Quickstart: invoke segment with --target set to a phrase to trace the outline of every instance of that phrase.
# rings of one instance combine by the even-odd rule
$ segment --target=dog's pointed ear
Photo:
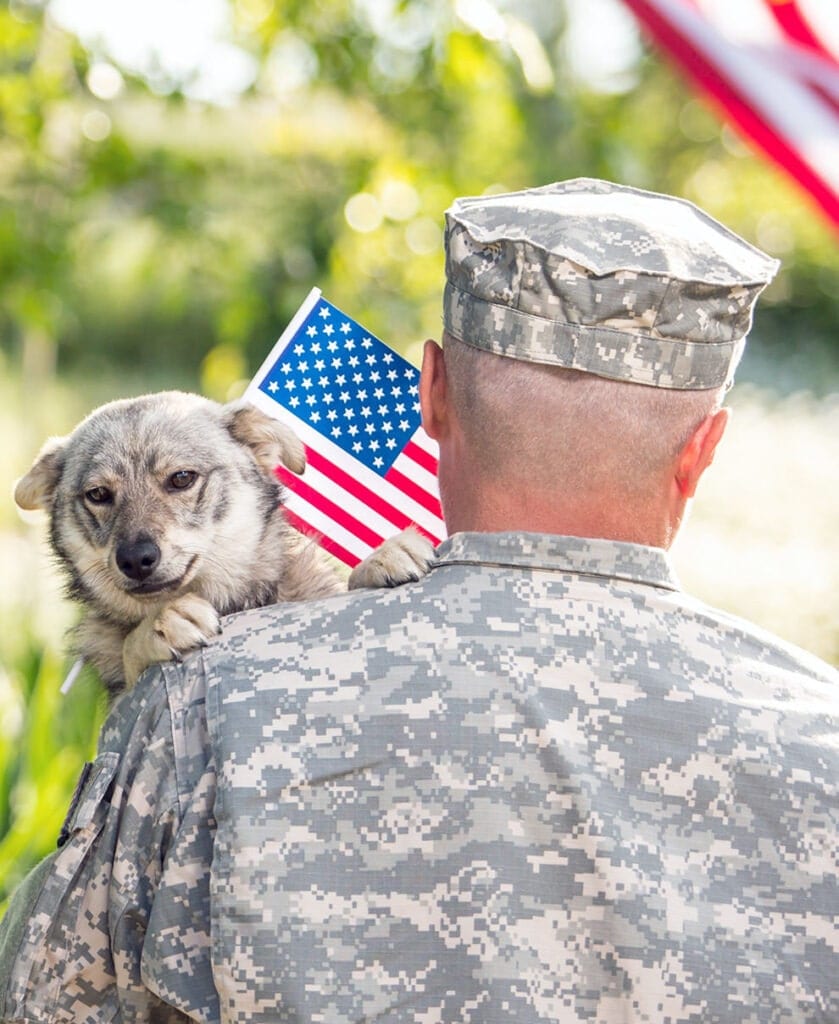
[[[66,437],[48,439],[28,473],[17,482],[14,492],[14,500],[19,507],[24,510],[47,509],[50,505],[53,493],[62,473]]]
[[[267,473],[272,474],[279,463],[297,475],[303,474],[306,462],[303,444],[291,428],[248,403],[238,402],[226,407],[226,426],[234,439],[250,448],[257,462]]]

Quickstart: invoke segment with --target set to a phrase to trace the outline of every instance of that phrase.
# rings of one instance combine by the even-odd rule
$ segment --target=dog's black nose
[[[140,538],[132,542],[124,541],[119,544],[116,550],[116,560],[119,570],[128,578],[137,581],[145,580],[153,573],[160,560],[160,549],[150,538]]]

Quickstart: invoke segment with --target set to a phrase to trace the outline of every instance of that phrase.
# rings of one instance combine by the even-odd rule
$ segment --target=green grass
[[[0,838],[0,905],[29,868],[55,847],[57,835],[82,764],[93,755],[105,704],[98,682],[89,677],[79,679],[67,697],[58,692],[66,670],[62,656],[30,636],[21,646],[13,664],[3,664],[0,685]]]

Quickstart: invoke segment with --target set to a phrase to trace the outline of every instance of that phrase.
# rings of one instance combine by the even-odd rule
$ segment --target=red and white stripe
[[[287,410],[281,410],[256,389],[248,392],[248,399],[274,418],[281,411],[283,421],[297,433],[306,448],[307,466],[301,478],[279,466],[276,473],[287,489],[286,512],[293,525],[307,535],[316,537],[324,548],[347,565],[354,566],[386,539],[412,524],[437,545],[447,534],[442,517],[436,474],[437,446],[420,426],[384,478],[373,472]]]
[[[836,4],[832,3],[832,13],[826,4],[818,7],[794,0],[762,0],[787,40],[798,45],[839,66],[837,55],[830,47],[828,41],[819,35],[819,31],[828,29],[827,23],[810,22],[812,18],[822,15],[832,16],[833,25],[839,39],[839,25]]]
[[[747,138],[786,171],[813,197],[833,224],[839,228],[839,65],[835,49],[804,0],[676,0],[624,0],[653,38]]]

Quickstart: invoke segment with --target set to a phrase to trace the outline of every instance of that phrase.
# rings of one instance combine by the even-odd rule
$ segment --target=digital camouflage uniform
[[[0,932],[0,1021],[302,1021],[328,1024],[372,1020],[425,1024],[535,1022],[780,1024],[839,1021],[839,731],[836,672],[819,661],[684,595],[662,550],[611,541],[523,533],[465,534],[444,541],[430,574],[413,585],[249,612],[227,619],[220,640],[183,663],[153,669],[116,704],[103,730],[99,759],[84,778],[57,852],[22,886]],[[688,203],[585,178],[523,193],[458,201],[447,214],[447,332],[490,351],[660,388],[715,388],[730,382],[759,292],[777,265]]]
[[[459,534],[444,543],[432,573],[415,585],[251,612],[227,619],[222,640],[185,664],[152,671],[117,705],[100,744],[114,789],[93,786],[77,834],[59,851],[16,963],[4,1020],[175,1020],[164,999],[204,1021],[228,1021],[543,1021],[770,1022],[839,1020],[839,850],[837,674],[820,662],[682,594],[661,550],[611,542],[523,534]]]

